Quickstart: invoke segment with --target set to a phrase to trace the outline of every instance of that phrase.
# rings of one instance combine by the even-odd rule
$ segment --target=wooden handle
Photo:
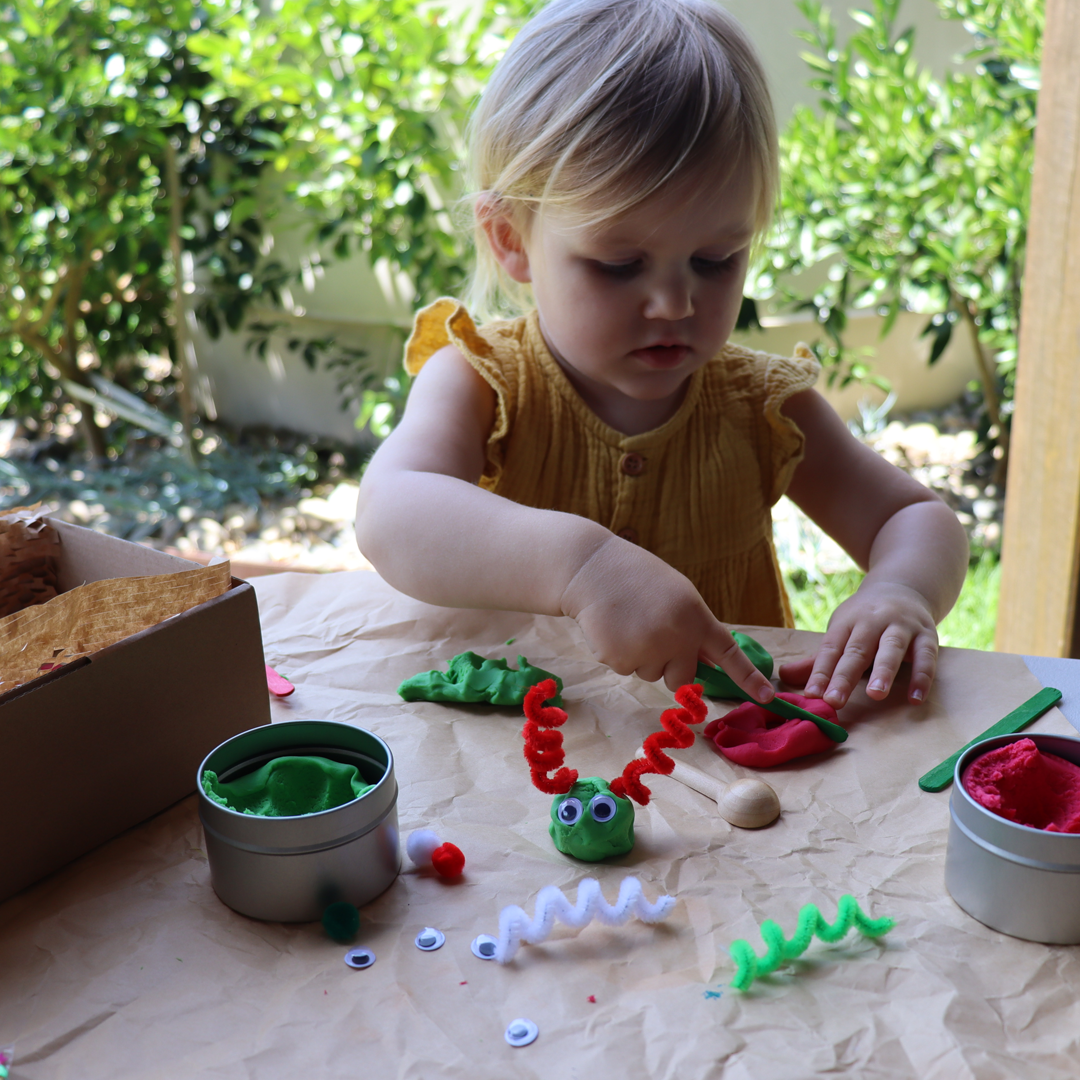
[[[691,766],[675,760],[672,772],[668,775],[685,785],[715,800],[719,801],[726,792],[729,785],[720,779]],[[639,748],[635,756],[644,759],[646,755],[643,748]]]
[[[721,780],[689,765],[676,761],[671,776],[678,781],[691,788],[719,802],[727,792],[729,785]]]
[[[675,760],[670,777],[716,801],[719,815],[730,823],[741,828],[759,828],[774,821],[780,813],[780,803],[774,790],[762,780],[747,778],[728,784],[698,769]],[[639,749],[637,757],[645,757],[643,749]]]

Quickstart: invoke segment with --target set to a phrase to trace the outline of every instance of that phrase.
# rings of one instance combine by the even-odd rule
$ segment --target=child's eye
[[[728,272],[735,268],[737,261],[737,254],[722,260],[716,260],[701,258],[693,258],[692,264],[696,272],[705,276],[717,276]]]
[[[602,274],[616,278],[629,278],[635,275],[641,268],[641,260],[636,260],[620,263],[610,263],[597,260],[593,264]]]

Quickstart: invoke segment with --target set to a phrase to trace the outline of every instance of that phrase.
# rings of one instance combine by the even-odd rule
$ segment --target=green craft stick
[[[768,703],[764,704],[754,701],[763,708],[787,719],[799,719],[810,720],[828,737],[835,742],[844,742],[848,737],[848,733],[844,728],[829,721],[780,697],[775,697]],[[746,700],[754,700],[747,695]]]
[[[734,687],[726,692],[728,698],[749,702],[786,719],[801,719],[810,720],[829,738],[835,742],[844,742],[848,737],[847,731],[842,727],[779,697],[775,697],[768,703],[759,702],[740,688]],[[712,669],[707,665],[699,662],[696,679],[704,680]]]
[[[1053,688],[1044,688],[1006,716],[963,746],[943,762],[923,775],[917,783],[923,791],[934,792],[940,791],[952,784],[956,762],[968,748],[985,739],[1001,735],[1018,733],[1031,724],[1053,706],[1059,702],[1062,696],[1061,691]]]
[[[845,729],[827,720],[782,699],[775,698],[769,704],[762,704],[738,687],[728,674],[721,669],[705,662],[698,662],[695,679],[702,684],[704,693],[709,697],[750,702],[786,719],[809,719],[832,741],[843,742],[848,736]],[[767,679],[771,678],[773,671],[773,658],[759,642],[740,632],[734,632],[733,636],[737,644]]]

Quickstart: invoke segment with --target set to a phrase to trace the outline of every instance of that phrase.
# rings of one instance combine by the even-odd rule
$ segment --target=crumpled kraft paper
[[[515,709],[402,702],[394,691],[405,676],[438,666],[465,649],[513,660],[518,653],[565,679],[567,763],[587,774],[615,777],[673,700],[663,687],[617,676],[593,661],[571,621],[506,612],[450,611],[411,601],[368,572],[328,575],[281,575],[256,581],[268,661],[297,685],[294,696],[273,702],[273,719],[329,718],[375,730],[395,753],[401,836],[427,826],[466,853],[466,875],[454,883],[408,865],[386,894],[364,908],[358,942],[376,952],[374,967],[354,972],[318,925],[261,924],[231,912],[213,894],[193,798],[0,906],[0,1043],[15,1041],[18,1079],[200,1077],[509,1080],[617,1076],[622,1080],[797,1080],[818,1076],[936,1080],[1075,1080],[1080,1060],[1080,948],[1025,943],[988,930],[958,909],[945,892],[943,874],[949,793],[926,794],[916,786],[917,777],[1040,688],[1020,657],[945,649],[929,705],[910,708],[899,695],[874,705],[860,691],[840,715],[851,737],[829,754],[766,772],[784,807],[778,823],[762,831],[739,831],[719,818],[711,801],[666,777],[647,777],[653,802],[637,811],[638,841],[630,856],[587,866],[557,854],[546,833],[550,799],[530,786]],[[499,910],[514,903],[532,913],[539,889],[555,883],[573,900],[582,877],[597,877],[610,901],[627,873],[639,876],[649,901],[666,891],[679,900],[666,924],[555,930],[547,943],[524,947],[506,968],[473,957],[469,944],[478,933],[497,933]],[[836,947],[815,942],[803,958],[741,995],[730,990],[729,942],[742,936],[763,952],[757,927],[768,917],[792,933],[800,906],[812,900],[830,919],[847,891],[873,916],[893,916],[899,925],[879,944],[853,935]],[[748,628],[781,662],[811,650],[816,634]],[[700,740],[679,758],[725,779],[750,772],[728,764]],[[534,1020],[541,1034],[531,1046],[514,1050],[502,1035],[518,1016]],[[425,925],[444,931],[446,945],[424,954],[412,942]],[[1075,733],[1060,712],[1052,709],[1033,729]]]
[[[229,590],[231,579],[229,562],[163,575],[107,579],[82,585],[59,595],[45,603],[26,608],[0,619],[0,694],[40,676],[42,672],[100,650],[184,612]]]

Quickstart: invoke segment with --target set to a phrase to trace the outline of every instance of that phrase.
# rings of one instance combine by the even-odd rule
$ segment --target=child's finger
[[[696,682],[697,658],[695,657],[688,661],[682,658],[674,658],[664,667],[663,675],[665,686],[673,692],[683,686]]]
[[[935,676],[939,645],[936,630],[917,635],[911,649],[912,670],[908,690],[908,700],[919,705],[927,700],[932,683]]]
[[[906,634],[900,627],[890,626],[881,634],[867,686],[867,695],[874,700],[882,700],[889,694],[901,663],[907,654],[910,641],[910,631]]]
[[[819,695],[837,710],[845,705],[851,693],[875,657],[877,641],[873,636],[853,630],[844,643],[842,651],[833,668],[826,687]],[[815,682],[813,675],[807,689]],[[819,663],[822,656],[819,652]],[[815,675],[818,669],[815,665]]]
[[[663,660],[651,660],[636,667],[633,672],[637,677],[647,682],[655,682],[664,677],[666,682],[666,667]]]
[[[715,632],[702,646],[700,654],[701,658],[720,667],[733,679],[735,683],[756,701],[763,703],[770,702],[775,695],[773,687],[742,651],[728,630],[718,623]]]
[[[815,657],[809,656],[802,659],[781,664],[778,669],[778,674],[781,681],[789,686],[805,687],[813,669]]]
[[[811,672],[805,684],[805,695],[812,697],[823,698],[830,685],[836,666],[843,655],[848,636],[848,630],[841,631],[839,626],[831,626],[811,662]]]

